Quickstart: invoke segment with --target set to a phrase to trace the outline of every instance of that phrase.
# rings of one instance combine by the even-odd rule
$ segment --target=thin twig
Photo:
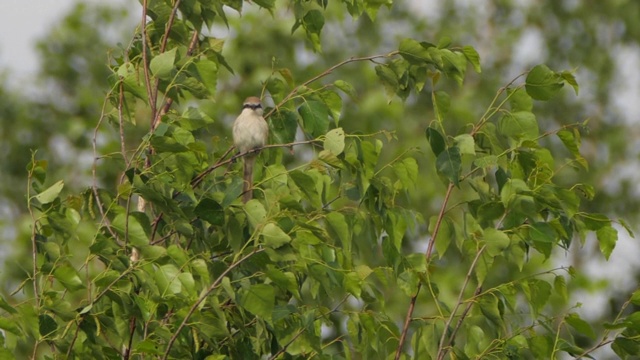
[[[447,330],[451,324],[456,314],[458,309],[462,303],[462,299],[467,286],[473,274],[476,265],[482,254],[486,248],[485,244],[477,253],[468,271],[461,289],[456,303],[450,314],[450,315],[446,323],[439,343],[437,359],[442,360],[446,354],[445,345],[446,338],[447,334]],[[448,341],[448,344],[451,344],[453,340],[454,334],[452,334]],[[461,326],[461,321],[465,318],[461,316],[459,323]],[[475,292],[478,292],[477,288]]]
[[[391,57],[397,55],[400,51],[393,51],[387,54],[377,55],[361,57],[352,57],[339,63],[332,66],[323,72],[313,77],[301,84],[296,87],[279,103],[264,116],[266,118],[296,95],[301,88],[305,87],[311,83],[330,74],[338,68],[350,63],[354,62],[365,61],[369,61],[381,58],[386,58]]]
[[[146,88],[151,114],[151,118],[155,120],[157,108],[156,105],[156,100],[152,91],[151,82],[151,78],[149,66],[149,61],[147,51],[151,51],[147,44],[148,37],[146,25],[147,19],[147,0],[143,0],[142,9],[141,32],[142,30],[142,49],[143,69]]]
[[[411,297],[409,307],[406,315],[395,356],[395,360],[399,360],[402,352],[402,348],[406,338],[418,295],[422,285],[422,283],[418,281],[416,293]],[[433,246],[438,235],[443,218],[452,192],[454,187],[454,184],[450,182],[446,192],[445,197],[443,202],[430,240],[428,246],[425,256],[428,262],[433,250]]]
[[[306,331],[306,328],[302,328],[277,352],[268,359],[270,360],[274,360],[286,351],[291,344],[300,336]],[[332,309],[328,313],[316,316],[315,320],[318,320],[333,313],[337,311],[337,310],[351,295],[347,295]]]
[[[218,287],[226,275],[235,268],[254,255],[263,251],[264,251],[264,248],[255,248],[254,250],[240,259],[230,265],[226,270],[222,272],[214,282],[198,299],[191,307],[178,327],[177,327],[169,341],[162,359],[166,360],[174,343],[177,339],[180,333],[198,307],[209,295],[214,290]]]

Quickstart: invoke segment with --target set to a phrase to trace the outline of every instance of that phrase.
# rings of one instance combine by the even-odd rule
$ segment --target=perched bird
[[[243,154],[266,145],[269,131],[269,127],[263,116],[263,109],[259,97],[249,97],[244,101],[241,113],[236,119],[233,125],[232,131],[234,144],[239,153]],[[244,181],[242,202],[247,203],[252,197],[253,168],[257,156],[257,152],[252,152],[244,156],[244,168],[243,177]]]

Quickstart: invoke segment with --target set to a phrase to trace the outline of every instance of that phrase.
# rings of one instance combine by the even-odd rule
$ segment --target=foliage
[[[345,59],[316,74],[275,66],[262,78],[263,90],[275,103],[266,113],[272,140],[259,156],[253,200],[241,204],[242,178],[228,140],[219,134],[211,142],[201,139],[208,130],[225,131],[225,123],[211,116],[219,80],[229,73],[243,73],[222,55],[226,41],[204,34],[216,21],[231,22],[230,10],[294,16],[291,37],[303,36],[311,49],[321,53],[323,29],[335,10],[324,1],[294,1],[291,13],[273,1],[177,1],[143,0],[144,22],[123,55],[111,63],[110,88],[95,132],[112,130],[119,142],[119,150],[101,154],[95,144],[93,186],[81,192],[66,191],[66,179],[50,178],[48,163],[33,153],[28,168],[27,204],[31,218],[31,261],[14,293],[0,299],[3,358],[195,358],[199,359],[322,358],[555,358],[563,354],[586,357],[607,344],[622,358],[637,353],[638,312],[626,312],[640,301],[637,291],[620,307],[618,316],[600,332],[580,317],[567,297],[576,270],[569,268],[538,270],[551,255],[594,233],[604,258],[609,258],[619,234],[608,216],[585,210],[583,203],[594,198],[595,190],[587,183],[557,180],[574,169],[589,170],[580,150],[585,121],[543,130],[534,112],[534,101],[554,101],[567,85],[579,91],[573,73],[538,65],[501,86],[479,115],[455,127],[455,87],[465,87],[471,71],[481,76],[481,60],[476,50],[445,37],[433,42],[405,37],[397,42],[396,50]],[[348,65],[376,75],[389,102],[400,103],[427,93],[434,117],[422,121],[422,150],[405,144],[400,131],[358,129],[357,117],[345,119],[345,107],[358,102],[358,85],[332,75]],[[342,1],[348,15],[375,21],[382,5],[391,6],[391,1]],[[432,215],[411,203],[412,194],[427,185],[440,189],[438,210]],[[102,181],[104,162],[120,170],[115,183]],[[570,157],[558,157],[546,141],[557,138]],[[141,137],[129,129],[142,124],[149,130]],[[401,148],[390,156],[386,148]]]

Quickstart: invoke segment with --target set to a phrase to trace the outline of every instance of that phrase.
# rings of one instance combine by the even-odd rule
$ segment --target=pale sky
[[[65,14],[69,11],[78,0],[3,0],[2,9],[0,13],[0,73],[8,72],[10,85],[19,85],[21,80],[27,80],[38,67],[38,60],[34,50],[36,41],[45,35],[48,30]],[[109,0],[109,3],[117,4],[127,2],[127,0]],[[106,3],[99,0],[83,0],[83,2]]]

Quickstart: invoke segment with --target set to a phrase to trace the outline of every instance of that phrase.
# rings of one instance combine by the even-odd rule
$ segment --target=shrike
[[[235,121],[232,130],[234,145],[240,154],[265,146],[267,142],[269,130],[268,124],[263,117],[263,109],[259,98],[255,97],[248,97],[243,104],[242,111]],[[244,156],[244,170],[243,177],[244,181],[242,202],[247,203],[252,197],[253,168],[257,156],[257,152],[252,152]]]

